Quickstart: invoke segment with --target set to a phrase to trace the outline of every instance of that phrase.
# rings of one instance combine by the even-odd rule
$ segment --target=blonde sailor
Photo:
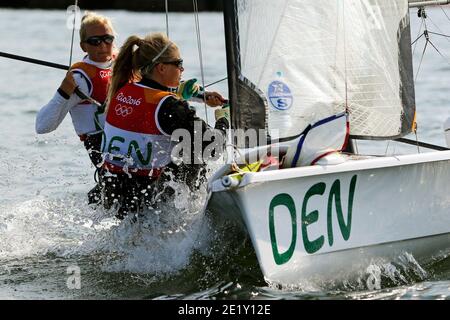
[[[111,74],[111,67],[114,54],[114,45],[115,33],[110,18],[91,12],[87,12],[82,19],[80,30],[80,46],[87,54],[81,62],[73,64],[54,96],[37,114],[35,127],[37,134],[44,134],[56,130],[68,113],[70,113],[75,131],[87,150],[92,163],[98,168],[102,160],[100,151],[104,121],[103,110],[93,103],[84,100],[74,93],[75,88],[79,88],[85,95],[90,96],[101,103],[106,100],[107,88]],[[89,203],[98,201],[99,190],[97,186],[89,192]]]
[[[195,81],[191,81],[188,87],[180,87],[177,94],[173,93],[171,88],[177,88],[180,84],[181,77],[184,70],[183,63],[178,46],[161,33],[148,34],[143,40],[137,36],[130,36],[123,46],[115,62],[109,91],[103,150],[105,161],[102,172],[108,178],[104,180],[103,198],[105,207],[110,208],[115,202],[118,206],[117,218],[122,218],[130,212],[138,212],[143,205],[151,205],[157,181],[163,178],[163,172],[168,171],[185,179],[196,178],[203,165],[189,163],[179,166],[173,164],[171,155],[174,144],[170,136],[178,129],[184,129],[192,138],[194,134],[202,134],[208,130],[207,124],[195,115],[196,113],[183,98],[188,99],[199,89],[193,85]],[[229,124],[228,120],[222,117],[216,121],[215,128],[224,133]],[[206,92],[206,100],[224,100],[220,94]]]

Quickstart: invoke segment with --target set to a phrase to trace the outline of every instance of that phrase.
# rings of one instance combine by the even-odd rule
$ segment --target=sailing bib
[[[105,167],[114,172],[120,171],[131,172],[138,175],[149,175],[154,171],[158,172],[171,162],[171,154],[173,146],[170,139],[171,137],[160,130],[156,117],[157,111],[167,97],[174,95],[168,92],[150,88],[136,84],[129,83],[119,90],[110,103],[108,107],[104,132],[105,132],[105,139],[102,149],[104,154],[106,154],[105,163]]]
[[[104,112],[95,105],[88,101],[84,101],[72,108],[70,112],[75,129],[78,135],[91,134],[101,132],[104,126],[105,118]],[[87,81],[90,96],[98,102],[103,103],[106,99],[109,81],[111,77],[111,68],[103,69],[85,62],[78,62],[71,66],[70,70],[81,75]]]

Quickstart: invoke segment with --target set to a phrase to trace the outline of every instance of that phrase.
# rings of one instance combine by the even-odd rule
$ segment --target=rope
[[[414,132],[416,140],[416,143],[418,154],[420,154],[420,150],[418,137],[417,130],[414,131]]]
[[[72,29],[71,46],[70,51],[69,68],[72,64],[72,60],[73,50],[74,39],[75,29],[76,19],[78,4],[78,0],[75,0],[74,7],[73,6],[74,12],[73,25]]]
[[[197,41],[199,56],[201,75],[202,87],[205,88],[204,72],[203,59],[201,42],[200,27],[198,12],[198,5],[197,0],[193,0],[194,15]],[[206,118],[206,122],[209,126],[209,124],[206,101],[206,94],[204,94],[203,103],[204,101],[205,114]]]

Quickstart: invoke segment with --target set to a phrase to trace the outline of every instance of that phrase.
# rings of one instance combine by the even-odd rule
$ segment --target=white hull
[[[291,285],[316,277],[323,279],[341,278],[368,266],[373,258],[395,258],[405,252],[411,253],[419,262],[450,252],[450,151],[413,155],[353,160],[337,165],[304,167],[246,174],[239,186],[229,189],[223,187],[220,177],[216,176],[211,182],[212,196],[208,207],[211,211],[224,215],[240,215],[246,226],[256,252],[263,274],[268,281]]]

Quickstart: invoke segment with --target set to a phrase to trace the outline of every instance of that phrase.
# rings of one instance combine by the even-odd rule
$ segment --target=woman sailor
[[[118,204],[119,209],[117,217],[122,218],[130,212],[137,212],[142,204],[151,205],[155,186],[154,182],[160,179],[163,170],[179,173],[181,167],[173,165],[171,156],[174,146],[171,136],[176,129],[183,129],[193,138],[194,133],[202,134],[209,130],[205,122],[198,118],[187,102],[172,92],[171,88],[178,87],[184,69],[178,46],[161,33],[148,34],[143,40],[137,36],[130,36],[121,49],[115,62],[108,97],[105,128],[103,177],[104,185],[104,204],[107,209],[114,203]],[[213,135],[222,136],[229,124],[225,117],[218,117]],[[197,169],[201,166],[190,163],[184,167],[190,169]],[[206,145],[202,142],[201,150]],[[195,175],[196,170],[190,172]]]
[[[107,88],[111,75],[111,67],[114,54],[114,45],[115,33],[110,18],[91,12],[86,12],[82,19],[80,29],[80,45],[83,51],[87,53],[83,60],[71,66],[69,71],[52,99],[37,114],[35,127],[38,134],[48,133],[55,130],[60,124],[68,113],[70,113],[75,131],[87,150],[92,163],[97,167],[102,163],[101,149],[102,133],[105,119],[104,110],[96,105],[74,94],[75,88],[79,88],[83,93],[101,103],[106,102]],[[93,203],[98,196],[99,189],[97,186],[89,192],[89,202]]]

